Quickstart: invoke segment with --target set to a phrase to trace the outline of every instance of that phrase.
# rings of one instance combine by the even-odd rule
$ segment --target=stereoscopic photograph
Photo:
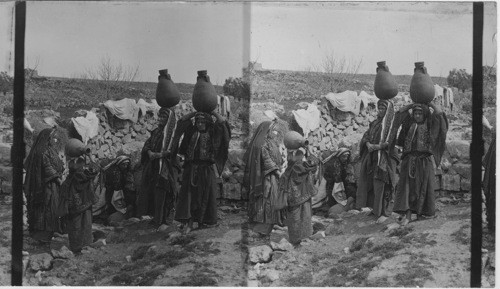
[[[30,1],[0,3],[0,286],[150,286],[275,287],[495,287],[496,120],[497,2],[141,2]],[[483,141],[477,150],[477,136]]]

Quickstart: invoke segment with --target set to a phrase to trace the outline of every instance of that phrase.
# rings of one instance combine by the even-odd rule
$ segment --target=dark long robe
[[[63,176],[64,165],[55,149],[49,144],[52,131],[51,129],[46,129],[40,132],[25,162],[26,176],[24,186],[24,190],[26,195],[29,230],[34,238],[41,241],[50,241],[54,232],[62,232],[61,222],[59,218],[56,214],[56,209],[59,204],[61,194],[57,179]]]
[[[488,228],[491,231],[495,231],[495,224],[496,190],[496,136],[494,136],[492,141],[485,156],[483,160],[483,164],[485,168],[483,183],[483,188],[486,200],[486,204]]]
[[[227,121],[206,124],[208,129],[204,132],[199,132],[189,119],[179,121],[176,131],[174,144],[183,136],[182,142],[179,147],[179,154],[185,156],[184,168],[181,187],[176,207],[175,220],[186,223],[190,220],[201,225],[215,225],[217,222],[217,176],[220,176],[228,157],[228,151],[231,134],[229,125]]]
[[[64,182],[61,189],[64,196],[68,198],[69,202],[69,214],[66,218],[66,227],[68,234],[70,250],[78,253],[84,247],[92,244],[92,205],[97,201],[95,193],[95,184],[94,182],[100,171],[100,167],[95,163],[85,160],[85,157],[80,157],[69,162],[69,174],[67,178]]]
[[[281,178],[280,183],[280,190],[287,195],[288,204],[287,217],[285,222],[288,228],[290,243],[295,244],[300,243],[300,241],[311,236],[313,232],[312,223],[312,209],[311,198],[316,194],[312,175],[317,168],[318,160],[313,158],[309,158],[305,161],[289,162],[288,166]]]
[[[169,109],[169,114],[167,124],[157,128],[152,132],[150,137],[145,143],[141,153],[141,163],[143,167],[140,191],[137,202],[137,216],[149,215],[154,216],[154,221],[158,224],[166,223],[169,213],[174,207],[178,193],[177,176],[180,168],[176,156],[177,152],[177,148],[173,138],[177,122],[173,110]],[[150,159],[148,153],[150,151],[157,153],[167,150],[171,150],[171,155],[158,159]]]
[[[124,200],[127,206],[135,208],[136,204],[136,193],[132,172],[128,169],[122,169],[116,164],[110,167],[105,173],[105,177],[104,179],[106,191],[105,193],[107,209],[106,210],[109,215],[117,211],[112,204],[112,199],[114,192],[122,190],[124,195]]]
[[[339,201],[346,200],[349,198],[356,199],[356,189],[355,185],[349,182],[347,178],[347,164],[343,164],[340,160],[338,156],[334,156],[324,164],[324,171],[323,176],[326,181],[326,189],[329,207],[333,206],[338,203],[334,196],[332,194],[335,184],[343,184],[345,196]]]
[[[279,179],[278,170],[282,168],[283,161],[277,141],[268,138],[269,133],[272,122],[263,122],[258,127],[244,158],[247,165],[245,169],[245,185],[249,193],[248,212],[249,219],[251,223],[256,223],[252,230],[256,232],[267,235],[271,233],[274,223],[283,226],[284,217],[281,210],[276,208],[276,203],[278,199],[279,189]]]
[[[385,118],[378,118],[370,123],[369,129],[365,133],[360,143],[360,152],[361,158],[356,197],[356,208],[360,209],[364,207],[369,207],[373,209],[373,214],[378,217],[382,216],[389,216],[391,212],[390,204],[393,199],[394,191],[397,184],[397,174],[396,170],[399,160],[395,150],[395,134],[400,117],[396,116],[389,120]],[[378,144],[388,142],[389,146],[385,149],[381,150],[369,151],[366,145],[368,142],[372,144]],[[386,114],[391,111],[387,110]],[[382,136],[385,139],[381,140]],[[386,130],[383,134],[384,129]]]
[[[445,113],[433,113],[431,116],[428,111],[424,111],[425,121],[421,124],[416,124],[408,113],[403,123],[398,139],[398,144],[403,147],[403,151],[398,188],[394,204],[394,211],[400,213],[404,213],[408,210],[419,215],[431,216],[435,215],[435,169],[440,163],[445,147],[446,134],[448,129],[448,122]]]

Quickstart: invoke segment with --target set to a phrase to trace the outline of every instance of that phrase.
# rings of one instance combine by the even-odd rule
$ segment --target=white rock
[[[127,262],[132,262],[132,257],[129,255],[127,256],[126,257]]]
[[[40,283],[42,279],[42,277],[43,272],[42,271],[38,271],[35,275],[35,279],[36,277]]]
[[[343,251],[344,251],[345,254],[349,254],[350,252],[350,251],[349,247],[345,247]]]
[[[100,239],[90,245],[91,248],[100,248],[106,245],[105,239]],[[92,250],[90,250],[88,251],[92,252]]]
[[[34,271],[42,271],[49,270],[51,267],[51,262],[53,258],[50,254],[46,253],[44,253],[40,254],[32,255],[30,259],[30,268]]]
[[[249,250],[249,256],[250,262],[255,263],[265,263],[270,261],[271,259],[272,253],[272,249],[270,246],[266,245],[261,245],[263,246],[251,247]]]
[[[25,257],[27,258],[23,258],[22,263],[23,261],[23,276],[26,272],[29,264],[30,259],[29,261],[29,257]]]
[[[311,240],[317,240],[324,239],[326,237],[325,232],[326,231],[318,231],[317,233],[311,236],[310,237]]]
[[[493,268],[495,268],[495,252],[491,252],[489,255],[489,266]]]
[[[169,227],[168,225],[164,224],[163,224],[156,230],[160,232],[166,231]]]
[[[69,250],[66,246],[63,246],[59,251],[55,250],[51,250],[52,255],[54,258],[67,259],[73,258],[74,256],[73,252]]]
[[[280,274],[277,270],[272,269],[267,271],[266,270],[266,275],[269,279],[269,280],[273,282],[277,280],[279,280]]]
[[[282,238],[280,242],[278,243],[277,243],[271,241],[271,248],[276,251],[292,251],[294,248],[292,244],[285,238]]]
[[[252,270],[248,271],[248,272],[247,276],[249,280],[256,280],[258,278],[258,274],[255,271]]]
[[[177,231],[173,232],[173,233],[169,235],[169,239],[177,237],[182,236],[182,233]]]
[[[396,229],[400,228],[400,225],[397,223],[391,223],[392,224],[388,224],[386,227],[386,232],[389,232]]]

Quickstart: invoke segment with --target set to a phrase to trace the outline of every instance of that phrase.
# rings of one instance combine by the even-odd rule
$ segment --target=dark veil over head
[[[244,157],[244,160],[246,164],[243,184],[245,188],[247,188],[249,195],[258,195],[262,194],[262,180],[263,176],[261,170],[261,149],[266,139],[271,127],[272,123],[271,121],[265,121],[260,124],[254,133]]]
[[[50,141],[51,137],[55,130],[54,128],[49,128],[41,131],[38,135],[25,162],[24,167],[26,171],[26,175],[24,187],[25,192],[26,196],[29,201],[34,200],[40,200],[39,196],[43,195],[43,177],[42,173],[43,157],[44,152],[50,149]]]

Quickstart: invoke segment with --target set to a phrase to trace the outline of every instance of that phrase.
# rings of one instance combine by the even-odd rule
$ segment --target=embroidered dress
[[[435,169],[440,163],[445,147],[446,134],[448,129],[448,122],[445,113],[438,113],[434,112],[431,116],[428,106],[421,105],[425,119],[422,123],[418,124],[407,114],[398,138],[398,144],[403,147],[403,151],[398,188],[394,204],[394,211],[400,213],[404,213],[408,210],[419,215],[435,216]]]

